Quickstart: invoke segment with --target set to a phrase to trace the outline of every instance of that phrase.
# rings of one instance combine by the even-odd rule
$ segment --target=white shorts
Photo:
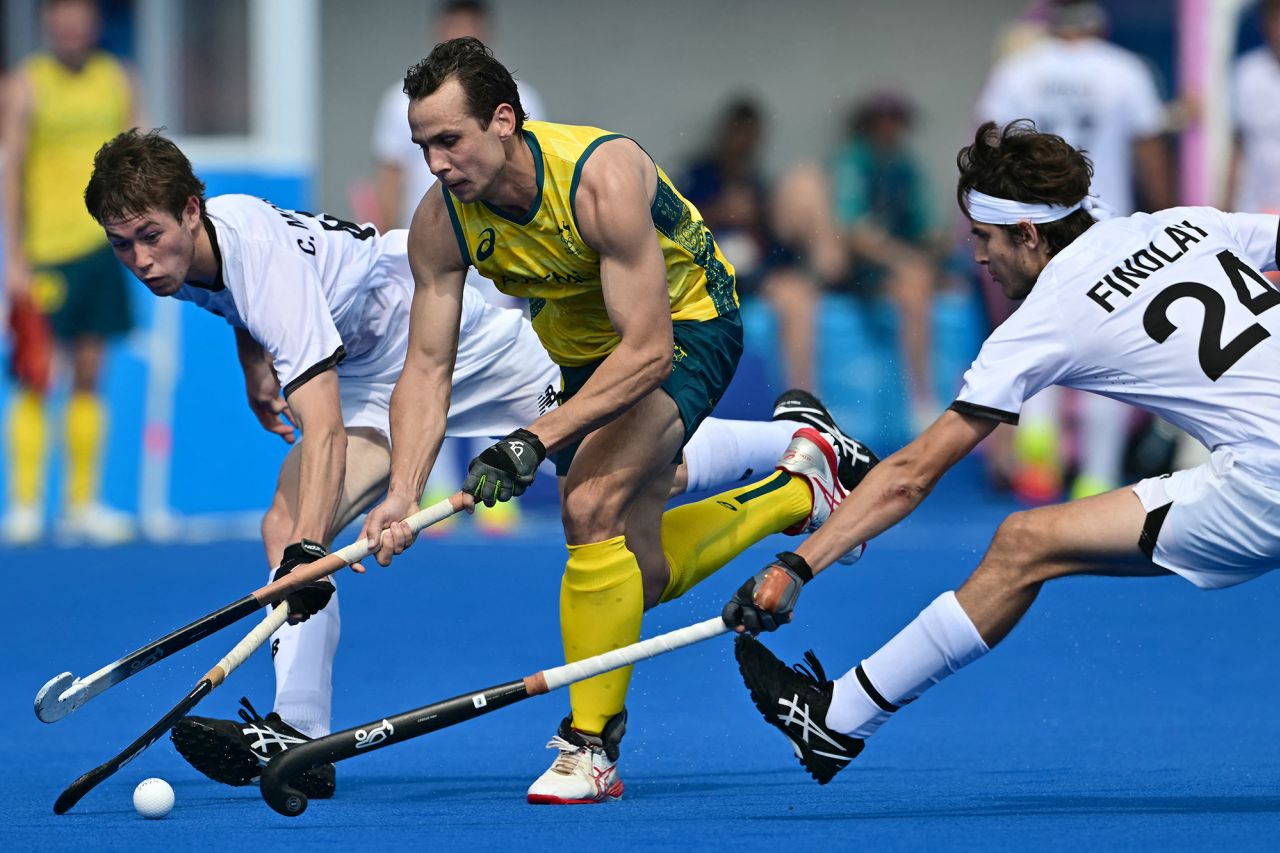
[[[1232,450],[1222,449],[1213,452],[1207,464],[1139,482],[1133,488],[1148,514],[1140,545],[1154,563],[1183,577],[1202,589],[1224,588],[1250,580],[1280,566],[1280,493],[1264,485],[1260,478],[1241,468]]]
[[[501,437],[529,424],[555,407],[560,383],[560,369],[552,362],[521,312],[486,307],[482,323],[461,332],[446,429],[448,438]],[[392,393],[402,365],[385,365],[381,371],[370,370],[368,365],[339,364],[338,373],[344,425],[350,427],[371,427],[390,439],[389,410]]]

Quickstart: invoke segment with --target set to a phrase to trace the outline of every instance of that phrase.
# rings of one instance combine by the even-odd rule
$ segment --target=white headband
[[[1087,196],[1075,205],[1056,205],[1020,202],[991,196],[971,188],[966,195],[969,216],[974,221],[996,225],[1011,225],[1023,221],[1035,224],[1041,224],[1059,220],[1080,209],[1085,209],[1097,222],[1115,215],[1112,210],[1093,196]]]

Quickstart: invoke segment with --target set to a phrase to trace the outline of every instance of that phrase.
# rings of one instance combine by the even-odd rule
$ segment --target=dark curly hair
[[[427,57],[409,69],[404,80],[403,91],[414,102],[436,92],[448,79],[457,79],[466,95],[470,113],[486,129],[498,105],[505,103],[513,108],[516,118],[516,131],[520,131],[528,117],[522,106],[517,85],[511,74],[482,42],[472,37],[464,37],[437,44]]]
[[[101,224],[110,219],[121,219],[139,215],[151,209],[161,209],[180,219],[188,199],[193,196],[199,199],[201,215],[205,212],[205,185],[195,174],[190,162],[180,149],[157,130],[144,133],[134,127],[102,145],[95,155],[93,172],[84,192],[84,200],[89,213]]]
[[[1002,128],[994,122],[986,122],[978,129],[973,143],[959,151],[957,163],[960,174],[957,186],[957,200],[963,212],[969,216],[966,196],[970,188],[997,197],[1021,202],[1066,205],[1076,204],[1088,195],[1093,169],[1087,157],[1059,136],[1038,132],[1033,122],[1025,119],[1013,122]],[[1035,225],[1046,242],[1051,255],[1066,247],[1095,223],[1088,211],[1080,209],[1057,221]],[[1016,241],[1022,239],[1015,225],[1003,226]]]

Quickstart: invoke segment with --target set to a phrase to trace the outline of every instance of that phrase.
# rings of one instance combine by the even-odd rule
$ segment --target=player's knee
[[[624,525],[622,507],[601,491],[588,484],[564,493],[561,506],[562,521],[568,542],[575,544],[585,544],[604,540],[622,534]]]
[[[1030,570],[1036,563],[1041,551],[1037,531],[1039,526],[1034,512],[1016,512],[1007,517],[997,530],[983,562],[990,570],[1006,572],[1012,583],[1031,581]]]

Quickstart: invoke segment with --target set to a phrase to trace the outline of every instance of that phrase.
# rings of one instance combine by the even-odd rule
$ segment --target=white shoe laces
[[[564,775],[573,775],[579,769],[581,757],[590,754],[590,748],[585,746],[579,746],[568,741],[557,735],[552,738],[545,746],[549,749],[558,749],[560,754],[551,767],[551,771]]]

